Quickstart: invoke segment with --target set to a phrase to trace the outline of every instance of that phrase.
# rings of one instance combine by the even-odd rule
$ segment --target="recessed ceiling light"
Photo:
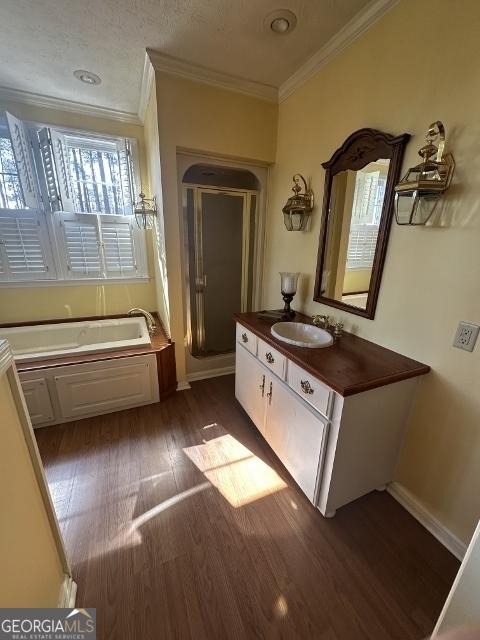
[[[297,23],[297,19],[294,13],[286,9],[281,9],[270,12],[264,19],[264,27],[267,31],[272,32],[277,35],[284,35],[293,31]]]
[[[94,73],[84,70],[77,70],[72,73],[77,79],[84,83],[91,85],[98,85],[102,82],[100,77]]]

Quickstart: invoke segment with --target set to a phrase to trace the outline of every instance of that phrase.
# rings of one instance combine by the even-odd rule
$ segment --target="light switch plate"
[[[454,341],[453,346],[467,351],[472,352],[474,348],[480,328],[480,326],[473,324],[461,321],[458,326]]]

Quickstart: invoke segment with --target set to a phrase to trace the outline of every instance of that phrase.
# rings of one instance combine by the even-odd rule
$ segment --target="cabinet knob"
[[[273,364],[275,361],[273,356],[271,352],[267,352],[265,355],[266,362],[267,361],[269,364]]]
[[[300,381],[302,392],[305,394],[310,395],[314,393],[314,389],[311,386],[308,380],[301,380],[301,383]]]
[[[248,335],[245,333],[243,333],[241,337],[243,342],[243,343],[247,343],[248,341]]]

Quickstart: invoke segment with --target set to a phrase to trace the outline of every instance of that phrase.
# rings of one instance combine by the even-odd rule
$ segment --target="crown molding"
[[[278,103],[278,89],[274,86],[250,80],[221,72],[205,67],[187,62],[183,60],[169,56],[152,49],[147,49],[147,53],[153,66],[156,71],[160,71],[174,75],[193,81],[199,82],[224,89],[251,96],[270,102]]]
[[[86,104],[39,94],[6,87],[0,87],[0,101],[10,101],[40,107],[59,110],[82,115],[104,118],[121,122],[132,124],[141,124],[140,120],[137,114],[94,105]]]
[[[358,13],[319,50],[280,86],[278,93],[280,103],[287,99],[298,88],[313,76],[322,68],[376,22],[401,0],[374,0]]]
[[[221,72],[176,58],[148,48],[146,50],[138,108],[138,113],[129,112],[62,99],[7,87],[0,87],[0,101],[10,101],[34,106],[59,110],[84,115],[108,119],[131,124],[143,124],[149,97],[154,83],[156,70],[178,76],[189,80],[206,84],[250,96],[273,103],[282,102],[357,38],[366,31],[401,0],[373,0],[338,32],[318,51],[278,88],[274,86]]]
[[[145,56],[141,85],[140,96],[138,110],[138,118],[143,124],[149,99],[155,79],[155,71],[149,56],[146,51]]]

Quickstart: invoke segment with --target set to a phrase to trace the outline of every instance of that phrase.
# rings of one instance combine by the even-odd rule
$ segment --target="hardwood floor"
[[[97,608],[98,639],[121,640],[289,638],[347,640],[406,640],[423,638],[432,630],[459,564],[441,545],[386,493],[375,492],[339,510],[335,518],[326,521],[299,491],[234,399],[233,376],[193,383],[191,391],[180,392],[158,404],[35,431],[78,588],[77,605]]]

